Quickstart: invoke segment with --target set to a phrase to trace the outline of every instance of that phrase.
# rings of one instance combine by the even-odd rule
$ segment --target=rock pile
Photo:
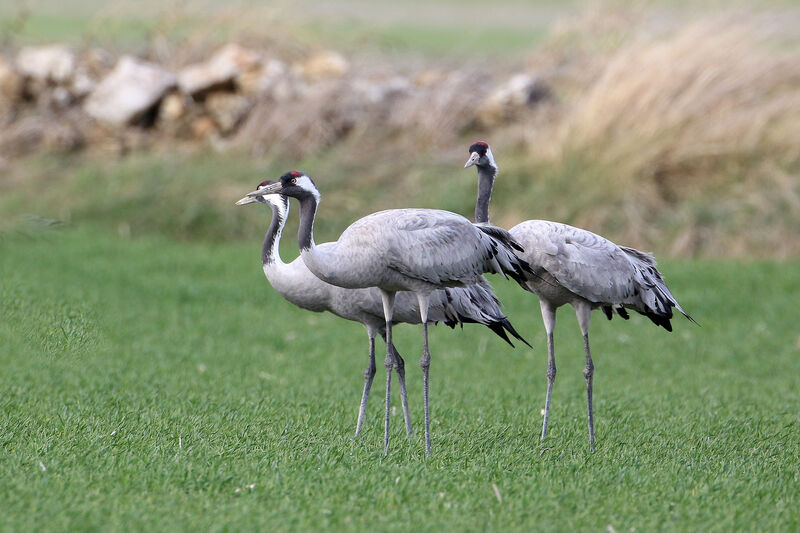
[[[404,74],[357,70],[342,55],[331,51],[318,52],[292,64],[237,44],[226,44],[204,60],[176,70],[125,54],[117,59],[100,49],[77,52],[63,45],[20,48],[13,58],[0,56],[0,157],[12,157],[38,150],[73,150],[96,145],[125,149],[163,139],[206,140],[219,147],[236,141],[258,150],[276,139],[296,146],[301,151],[334,141],[350,132],[380,126],[402,130],[427,129],[430,135],[448,128],[462,129],[476,123],[490,127],[550,97],[542,81],[523,73],[496,87],[490,77],[474,73],[427,71]]]

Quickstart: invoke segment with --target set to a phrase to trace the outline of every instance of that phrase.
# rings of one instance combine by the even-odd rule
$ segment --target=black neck
[[[497,168],[490,166],[477,166],[478,178],[478,193],[475,211],[475,223],[489,223],[489,206],[494,182],[497,172]]]
[[[300,213],[299,211],[300,221],[298,231],[298,243],[301,251],[310,249],[314,247],[313,230],[314,221],[318,205],[315,197],[310,194],[299,199],[300,207]]]
[[[275,262],[277,253],[276,252],[280,237],[282,231],[285,223],[285,219],[281,214],[277,207],[270,204],[272,211],[272,219],[264,239],[262,247],[262,264],[265,265]]]

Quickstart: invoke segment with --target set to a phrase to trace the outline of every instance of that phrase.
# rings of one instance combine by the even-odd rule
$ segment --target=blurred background
[[[584,227],[622,243],[674,257],[792,257],[800,252],[800,10],[798,2],[696,3],[674,0],[644,2],[466,1],[381,1],[191,2],[145,0],[135,2],[5,0],[0,7],[0,234],[7,235],[62,224],[105,227],[122,237],[153,234],[188,240],[254,240],[263,233],[264,212],[233,208],[233,203],[262,180],[298,168],[314,176],[325,200],[318,229],[322,240],[333,238],[353,219],[380,208],[412,206],[441,207],[471,216],[476,187],[475,172],[462,169],[470,142],[486,139],[492,146],[501,171],[493,200],[493,222],[507,227],[527,218],[552,219]]]

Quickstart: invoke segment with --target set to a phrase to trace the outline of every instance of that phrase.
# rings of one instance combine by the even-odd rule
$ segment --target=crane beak
[[[236,202],[235,205],[239,206],[240,205],[245,205],[251,203],[257,202],[258,201],[255,197],[245,196]]]
[[[480,157],[480,155],[476,152],[472,152],[470,157],[468,161],[466,163],[464,167],[464,168],[468,168],[474,165],[479,161]]]
[[[282,185],[280,182],[276,182],[251,192],[247,194],[247,197],[253,197],[264,196],[270,194],[280,194],[282,189]]]

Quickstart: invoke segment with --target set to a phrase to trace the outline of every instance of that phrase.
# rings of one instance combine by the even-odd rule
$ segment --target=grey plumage
[[[655,260],[651,254],[620,246],[594,233],[564,224],[540,220],[527,220],[508,230],[526,248],[525,257],[534,270],[541,269],[540,276],[548,274],[555,280],[546,280],[535,277],[526,281],[530,291],[547,296],[555,304],[562,305],[577,297],[587,300],[593,308],[608,307],[614,310],[625,308],[634,310],[648,317],[655,323],[671,332],[672,307],[688,317],[669,290],[656,266]]]
[[[656,324],[672,331],[673,307],[690,320],[694,321],[680,306],[667,287],[651,254],[618,245],[592,232],[560,223],[540,220],[527,220],[508,230],[526,251],[519,254],[530,264],[532,275],[528,274],[523,287],[539,296],[541,310],[547,335],[548,351],[547,390],[541,439],[545,440],[552,388],[556,373],[553,339],[556,309],[565,304],[570,304],[575,309],[583,336],[586,359],[584,374],[587,385],[588,421],[590,444],[594,450],[594,431],[592,401],[593,365],[589,344],[588,333],[591,310],[601,308],[610,320],[614,311],[622,318],[629,319],[626,309],[632,309],[648,317]],[[477,165],[479,182],[476,206],[476,222],[488,223],[491,193],[498,169],[490,148],[486,142],[477,142],[469,147],[470,157],[465,166]]]
[[[336,242],[317,246],[315,255],[308,253],[309,249],[301,250],[308,267],[323,279],[335,280],[341,286],[351,288],[368,286],[397,291],[408,290],[432,291],[440,287],[463,286],[479,282],[484,272],[506,274],[522,280],[520,261],[513,252],[517,245],[506,230],[489,226],[475,225],[457,214],[440,210],[411,208],[380,211],[364,217],[350,225]]]
[[[265,275],[274,289],[288,301],[301,308],[316,312],[328,311],[340,317],[363,324],[367,330],[370,348],[370,361],[365,373],[365,385],[360,408],[356,431],[358,436],[364,421],[366,406],[375,372],[374,341],[378,333],[386,340],[386,330],[380,291],[376,288],[347,289],[324,282],[313,274],[299,257],[289,263],[284,263],[280,257],[279,248],[280,238],[289,213],[288,197],[277,195],[267,195],[253,198],[247,196],[236,203],[241,205],[257,201],[270,205],[272,212],[272,219],[262,247],[262,264]],[[437,290],[432,293],[428,321],[432,323],[442,322],[451,327],[466,323],[478,323],[486,326],[512,346],[508,334],[528,344],[517,332],[502,312],[498,301],[488,282],[482,276],[478,283],[469,286]],[[396,297],[393,323],[420,324],[419,304],[415,295],[407,292],[399,292]],[[392,344],[395,361],[394,368],[398,373],[407,432],[412,433],[405,386],[404,361]]]
[[[376,287],[380,290],[386,327],[387,353],[385,363],[387,370],[384,445],[388,450],[390,388],[394,354],[390,350],[395,299],[398,291],[411,291],[416,293],[423,330],[424,346],[420,365],[422,369],[425,412],[426,453],[430,452],[430,420],[428,400],[430,355],[427,329],[431,294],[438,289],[464,286],[480,282],[482,273],[495,272],[510,275],[522,282],[528,265],[514,254],[514,247],[518,247],[509,233],[497,228],[482,228],[455,214],[440,210],[407,209],[382,211],[363,218],[350,225],[336,242],[317,246],[313,239],[313,224],[320,198],[317,188],[308,176],[299,172],[290,172],[283,175],[279,183],[271,184],[248,195],[254,197],[277,193],[298,198],[300,205],[300,223],[298,238],[302,258],[309,270],[326,282],[346,288]]]

